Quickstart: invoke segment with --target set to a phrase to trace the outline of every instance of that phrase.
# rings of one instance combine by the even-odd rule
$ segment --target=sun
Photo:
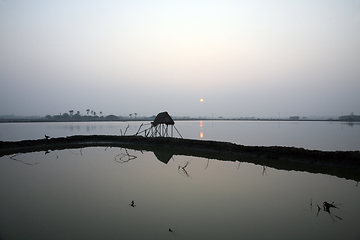
[[[201,98],[200,101],[201,102],[205,101]]]

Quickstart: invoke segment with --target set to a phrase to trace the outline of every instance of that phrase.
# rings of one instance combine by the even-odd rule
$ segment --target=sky
[[[125,116],[135,113],[139,116],[151,116],[166,110],[173,116],[244,117],[329,116],[338,116],[342,114],[360,114],[360,0],[305,0],[299,1],[277,0],[220,0],[129,1],[113,0],[61,0],[0,0],[0,115],[38,116],[55,115],[73,110],[85,115],[88,108],[98,113]]]

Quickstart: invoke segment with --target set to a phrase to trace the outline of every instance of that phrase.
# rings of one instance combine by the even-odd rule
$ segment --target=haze
[[[335,115],[360,113],[360,0],[264,1],[117,1],[80,1],[0,0],[0,115],[52,115],[74,110],[86,114],[85,109],[90,109],[104,114],[150,116],[166,110],[173,116],[212,116],[237,117],[260,116],[272,117],[298,115]]]

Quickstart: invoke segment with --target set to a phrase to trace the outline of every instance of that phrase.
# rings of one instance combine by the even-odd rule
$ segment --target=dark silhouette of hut
[[[158,160],[166,164],[170,161],[169,160],[173,157],[173,154],[168,152],[158,151],[153,151],[154,154]]]
[[[151,122],[152,126],[156,127],[157,125],[161,124],[165,124],[166,126],[170,125],[174,125],[175,123],[171,117],[168,113],[169,112],[162,112],[158,114],[153,122]]]
[[[175,123],[171,117],[168,113],[169,112],[160,112],[155,118],[153,122],[151,122],[151,127],[142,131],[140,131],[143,125],[141,125],[138,131],[135,135],[136,135],[140,134],[144,132],[146,137],[150,136],[151,137],[173,137],[174,129],[175,127],[175,129],[181,138],[183,137],[181,135],[175,126]]]

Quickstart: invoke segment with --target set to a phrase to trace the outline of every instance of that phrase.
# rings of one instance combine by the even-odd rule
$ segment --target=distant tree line
[[[118,116],[111,114],[112,115],[103,116],[102,111],[100,111],[98,116],[96,111],[90,109],[86,109],[86,113],[85,115],[81,115],[80,111],[68,110],[70,111],[63,113],[58,114],[60,115],[46,115],[45,118],[51,121],[121,121],[133,119],[145,120],[150,119],[152,119],[156,116],[149,117],[145,117],[137,118],[138,114],[136,113],[130,113],[127,118],[127,116]]]

